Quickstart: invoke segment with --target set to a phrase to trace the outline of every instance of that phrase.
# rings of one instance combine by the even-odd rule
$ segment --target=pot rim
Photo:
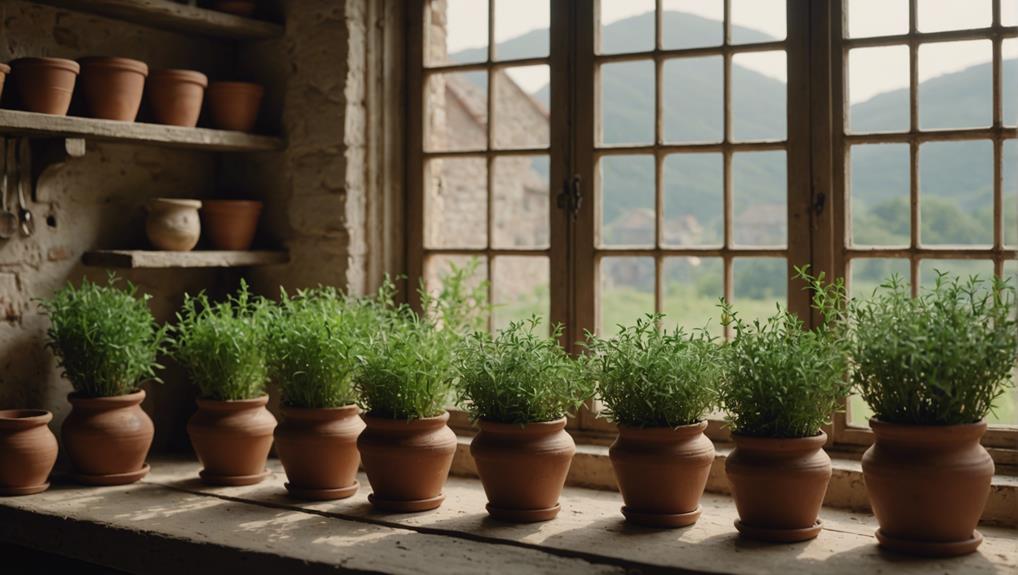
[[[52,413],[46,410],[36,409],[11,409],[7,410],[0,410],[0,429],[27,429],[45,425],[52,421],[53,417]]]
[[[386,430],[409,431],[444,427],[451,416],[448,411],[444,411],[443,413],[437,416],[407,420],[373,416],[368,413],[362,413],[361,417],[369,427],[379,430]]]
[[[0,73],[7,74],[9,74],[11,70],[10,66],[4,63],[0,63]]]
[[[93,56],[78,59],[78,63],[84,68],[90,67],[107,68],[137,73],[147,78],[149,72],[149,66],[144,62],[134,59],[119,57]]]
[[[912,442],[925,444],[964,441],[980,438],[985,432],[988,426],[986,419],[974,423],[943,425],[921,425],[886,422],[873,417],[869,421],[869,425],[875,436],[880,439]]]
[[[360,415],[360,407],[356,404],[343,405],[345,406],[319,408],[297,407],[282,405],[281,412],[284,417],[302,420],[308,420],[315,421],[344,419]]]
[[[83,396],[76,392],[69,393],[67,398],[74,408],[111,409],[126,407],[139,404],[145,399],[146,395],[145,390],[141,389],[135,392],[123,395],[102,397],[93,397]]]
[[[207,211],[215,211],[236,210],[240,209],[259,210],[263,209],[264,203],[258,200],[234,200],[212,199],[203,201],[203,209]]]
[[[688,437],[692,437],[703,433],[708,428],[708,420],[703,420],[699,422],[675,427],[665,426],[640,427],[618,424],[619,435],[634,439],[655,440],[676,440]]]
[[[822,431],[817,435],[805,437],[786,438],[782,437],[763,437],[743,435],[732,433],[731,437],[737,448],[773,452],[810,451],[823,448],[827,441],[827,434]]]
[[[209,84],[208,88],[210,91],[219,90],[235,91],[240,92],[245,92],[262,96],[264,93],[264,86],[260,84],[251,82],[227,81],[214,81]]]
[[[73,60],[63,58],[47,57],[24,57],[11,61],[12,67],[19,67],[28,66],[32,67],[37,66],[51,67],[61,69],[72,72],[76,75],[80,73],[80,67],[79,63]]]
[[[163,204],[172,206],[198,209],[202,207],[202,201],[200,200],[176,198],[155,198],[150,201],[148,205],[149,211],[159,204]]]
[[[187,83],[193,83],[205,88],[209,85],[208,77],[203,73],[195,70],[179,69],[159,69],[150,71],[149,79],[161,78],[174,79]]]
[[[482,431],[491,433],[515,435],[538,435],[552,433],[565,429],[567,420],[566,416],[555,420],[540,422],[533,422],[524,424],[516,423],[506,423],[483,419],[479,419],[475,422]]]
[[[196,398],[196,405],[201,409],[212,411],[241,411],[251,409],[255,409],[266,406],[270,397],[267,393],[256,398],[239,400],[217,400],[201,398]]]

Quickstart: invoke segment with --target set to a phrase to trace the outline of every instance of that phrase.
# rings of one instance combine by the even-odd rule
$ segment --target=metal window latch
[[[826,194],[822,192],[814,194],[813,202],[813,209],[815,214],[819,216],[823,213],[825,207],[826,199]]]
[[[582,196],[581,178],[578,174],[574,174],[564,182],[562,190],[557,197],[557,207],[568,212],[571,218],[575,219],[582,207],[583,195]]]

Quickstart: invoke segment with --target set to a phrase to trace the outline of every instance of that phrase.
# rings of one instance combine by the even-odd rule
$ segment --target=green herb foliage
[[[459,380],[458,384],[459,402],[473,418],[503,423],[525,424],[558,420],[574,410],[593,395],[593,385],[579,375],[575,361],[557,344],[562,331],[558,325],[550,336],[536,333],[542,321],[535,317],[527,321],[511,323],[494,337],[486,332],[477,332],[466,340],[460,351],[458,364]]]
[[[155,370],[162,367],[155,361],[165,341],[166,329],[158,327],[148,307],[149,295],[139,295],[135,287],[128,282],[123,290],[116,286],[118,279],[112,274],[105,286],[83,280],[79,288],[69,283],[47,300],[40,302],[44,314],[49,316],[48,346],[53,350],[64,373],[78,394],[88,397],[108,397],[128,394],[137,391],[142,382],[149,379],[157,381]]]
[[[201,398],[221,401],[253,399],[264,395],[267,375],[265,325],[269,309],[266,301],[250,294],[246,283],[242,280],[239,292],[222,302],[211,302],[204,293],[194,296],[186,295],[182,310],[177,314],[178,321],[174,328],[175,340],[172,356],[186,368],[192,382],[198,387]]]
[[[799,277],[807,282],[812,294],[813,304],[825,321],[809,331],[798,317],[779,306],[777,312],[762,322],[758,320],[748,324],[739,319],[729,304],[722,302],[723,323],[732,327],[735,336],[726,347],[726,377],[720,391],[720,405],[727,413],[733,431],[742,435],[766,437],[804,437],[817,435],[832,413],[849,393],[851,386],[848,376],[850,366],[845,294],[842,280],[825,285],[823,273],[814,278],[804,268],[796,270]]]
[[[294,298],[282,291],[279,305],[274,308],[266,334],[270,373],[273,381],[280,385],[284,405],[305,408],[330,408],[353,404],[356,398],[352,385],[352,376],[358,366],[358,355],[374,324],[370,307],[354,298],[346,297],[333,288],[298,291]]]
[[[870,299],[854,302],[853,311],[855,321],[854,356],[859,365],[854,376],[858,389],[879,420],[896,423],[927,425],[947,425],[979,422],[992,411],[993,402],[1008,389],[1018,350],[1018,324],[1015,320],[1015,289],[997,277],[988,283],[974,276],[965,281],[939,273],[934,287],[913,298],[901,278],[894,276],[875,291]]]
[[[468,266],[453,266],[441,279],[442,289],[436,294],[431,294],[422,285],[419,290],[424,313],[419,315],[406,306],[393,306],[391,293],[381,293],[372,307],[376,312],[376,327],[360,355],[360,368],[353,378],[362,409],[374,417],[411,420],[441,415],[451,399],[455,377],[455,352],[466,334],[476,330],[483,323],[487,309],[485,284],[469,285],[478,264],[474,259]]]
[[[582,360],[587,376],[598,384],[598,394],[604,406],[600,414],[618,424],[634,427],[676,427],[702,421],[716,404],[718,386],[722,377],[722,349],[705,330],[697,330],[688,336],[679,328],[671,332],[656,329],[665,316],[659,314],[640,319],[632,326],[622,326],[614,338],[600,338],[588,332],[586,346],[588,353]]]

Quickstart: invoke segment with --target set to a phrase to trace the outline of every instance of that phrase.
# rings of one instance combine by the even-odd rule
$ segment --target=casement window
[[[665,327],[704,328],[726,338],[718,322],[717,298],[731,299],[745,318],[770,314],[778,301],[812,323],[808,299],[791,268],[803,264],[847,280],[854,295],[864,294],[891,271],[901,273],[918,291],[935,270],[1002,275],[1018,273],[1018,155],[1015,126],[1018,97],[1018,33],[1014,3],[1000,1],[880,0],[418,0],[407,4],[407,270],[411,283],[423,278],[433,286],[446,266],[479,258],[494,306],[491,329],[536,313],[565,326],[563,345],[574,351],[586,330],[606,333],[651,311],[668,314]],[[847,445],[869,440],[861,403],[854,399],[835,418],[834,437]],[[1004,451],[1018,447],[1018,398],[1010,396],[986,442]],[[587,411],[574,424],[587,430],[611,430]]]

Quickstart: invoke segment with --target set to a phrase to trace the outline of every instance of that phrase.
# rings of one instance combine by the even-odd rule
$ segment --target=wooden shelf
[[[196,251],[186,252],[127,250],[97,250],[84,253],[82,260],[86,266],[113,268],[141,269],[196,268],[223,268],[248,267],[283,264],[289,262],[289,254],[285,251]]]
[[[246,18],[166,0],[31,0],[36,3],[118,19],[157,28],[196,35],[241,40],[255,40],[279,37],[285,32],[283,26],[275,23]]]
[[[61,116],[0,109],[0,134],[44,137],[83,138],[89,140],[145,144],[171,147],[201,149],[212,151],[230,151],[243,152],[280,150],[286,145],[281,138],[228,131],[103,120],[69,116]]]

